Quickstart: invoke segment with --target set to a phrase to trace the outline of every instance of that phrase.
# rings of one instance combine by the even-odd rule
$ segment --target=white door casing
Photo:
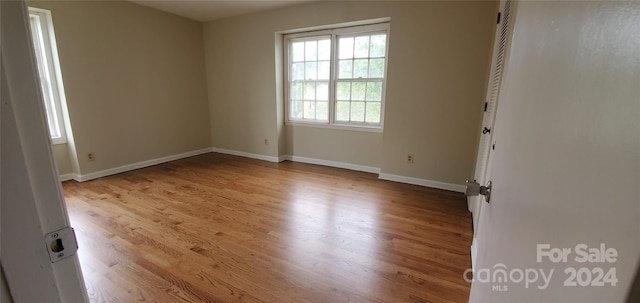
[[[69,223],[53,156],[50,137],[46,124],[41,91],[36,75],[35,58],[28,25],[29,19],[25,1],[2,1],[0,10],[2,90],[2,144],[1,160],[2,216],[2,265],[12,297],[17,302],[88,302],[87,296],[77,256],[73,255],[55,263],[51,263],[44,239],[45,234],[68,227]]]
[[[470,302],[623,302],[640,258],[640,109],[640,2],[547,2],[523,1],[518,3],[509,55],[499,96],[498,114],[492,131],[496,147],[491,153],[487,175],[493,184],[491,203],[483,205],[477,233],[478,251],[474,269],[477,274],[481,269],[491,273],[487,281],[473,281]],[[595,253],[601,253],[603,248],[616,250],[616,259],[583,262],[581,258],[585,247]],[[553,260],[539,252],[539,247],[550,247],[567,251],[567,259]],[[598,267],[606,273],[613,269],[617,283],[591,284],[596,280]],[[539,279],[527,284],[517,279],[517,270],[537,270]],[[507,280],[498,281],[493,274],[502,270],[507,273]],[[544,283],[540,270],[548,274],[553,270],[548,283]],[[571,278],[571,269],[582,272],[579,278]],[[564,286],[573,282],[580,282],[575,286]]]

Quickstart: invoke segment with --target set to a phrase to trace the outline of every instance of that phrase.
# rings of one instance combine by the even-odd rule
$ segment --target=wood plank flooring
[[[78,253],[89,293],[92,302],[467,302],[470,285],[463,280],[463,271],[471,266],[469,248],[472,236],[471,218],[463,194],[379,180],[377,175],[292,162],[274,163],[212,153],[82,183],[64,182],[63,188],[72,225],[76,231],[80,247]]]

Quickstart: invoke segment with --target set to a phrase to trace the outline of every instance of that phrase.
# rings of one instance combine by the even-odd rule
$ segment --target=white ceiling
[[[168,12],[199,21],[209,21],[222,18],[240,15],[292,5],[304,2],[315,1],[313,0],[129,0],[132,2],[145,6]]]

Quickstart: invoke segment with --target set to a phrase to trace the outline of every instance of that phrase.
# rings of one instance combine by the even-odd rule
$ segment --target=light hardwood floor
[[[63,187],[70,218],[79,240],[79,257],[92,302],[462,302],[468,299],[470,285],[463,280],[463,271],[471,266],[469,251],[472,235],[471,219],[463,194],[379,180],[372,174],[291,162],[273,163],[212,153],[82,183],[64,182]]]

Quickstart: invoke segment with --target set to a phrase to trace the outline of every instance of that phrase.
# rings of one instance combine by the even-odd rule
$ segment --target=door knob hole
[[[50,250],[51,248],[52,252],[60,252],[64,250],[64,247],[61,239],[57,239],[50,242]]]

